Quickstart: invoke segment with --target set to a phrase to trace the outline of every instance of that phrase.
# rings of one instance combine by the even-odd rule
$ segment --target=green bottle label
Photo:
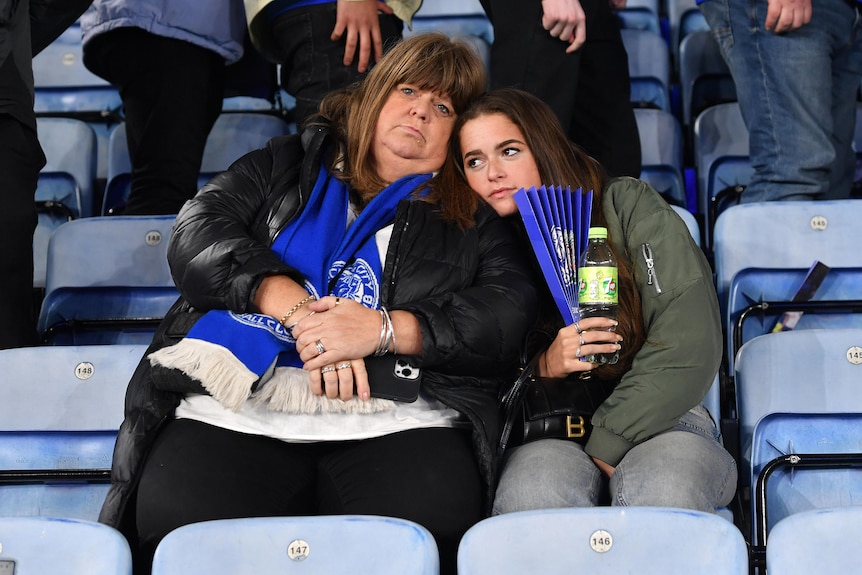
[[[618,304],[618,299],[617,285],[618,281],[618,272],[616,267],[578,267],[578,298],[579,304]]]

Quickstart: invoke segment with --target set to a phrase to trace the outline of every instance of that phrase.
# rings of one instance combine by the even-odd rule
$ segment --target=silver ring
[[[317,340],[315,344],[317,350],[319,355],[323,354],[326,351],[321,341],[322,340]]]
[[[352,363],[348,361],[338,364],[336,367],[338,370],[350,368]]]
[[[576,350],[576,357],[580,358],[581,356],[581,347],[579,346]]]
[[[339,305],[341,297],[336,297],[335,302],[335,306]]]
[[[322,368],[321,369],[321,373],[324,374],[326,373],[333,372],[337,369],[336,368],[330,365],[331,366],[326,366]]]
[[[579,334],[579,345],[581,346],[585,345],[585,342],[582,336],[582,335]],[[579,348],[580,350],[580,347]]]
[[[574,326],[578,334],[584,333],[582,332],[584,331],[580,326],[578,321],[577,320],[574,324]]]

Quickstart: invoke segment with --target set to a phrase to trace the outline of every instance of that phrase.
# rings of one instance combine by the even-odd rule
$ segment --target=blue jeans
[[[776,35],[764,28],[768,0],[704,0],[700,8],[721,48],[735,82],[742,114],[749,129],[750,156],[755,173],[742,196],[742,202],[777,200],[834,199],[849,197],[854,176],[855,154],[852,148],[856,113],[856,96],[862,76],[862,22],[858,10],[843,0],[814,0],[812,20],[800,29]]]
[[[612,477],[608,481],[580,445],[571,441],[555,439],[543,439],[514,448],[507,454],[494,505],[493,514],[535,509],[597,506],[605,490],[609,491],[611,505],[632,506],[661,506],[694,509],[711,513],[730,502],[736,490],[737,470],[732,456],[721,446],[719,432],[705,408],[698,406],[684,415],[672,430],[658,435],[632,448],[617,466]]]

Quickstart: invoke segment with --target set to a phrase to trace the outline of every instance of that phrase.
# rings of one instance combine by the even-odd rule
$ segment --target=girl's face
[[[495,113],[480,116],[465,123],[460,131],[461,159],[469,186],[477,193],[501,216],[514,215],[518,210],[512,195],[522,188],[538,187],[542,184],[535,157],[526,143],[523,133],[506,115]]]

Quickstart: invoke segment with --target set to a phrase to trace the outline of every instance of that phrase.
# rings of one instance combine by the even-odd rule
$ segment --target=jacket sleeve
[[[631,258],[642,301],[646,342],[636,356],[630,371],[625,374],[609,398],[599,408],[593,416],[594,429],[586,447],[587,453],[613,466],[617,465],[627,451],[639,443],[673,427],[684,413],[701,402],[714,379],[721,359],[722,341],[719,310],[710,268],[701,250],[694,242],[684,223],[648,184],[627,178],[614,181],[605,192],[604,207],[611,237]],[[654,273],[648,274],[647,259],[652,259]]]
[[[422,365],[443,373],[489,377],[510,373],[516,362],[525,332],[535,320],[538,307],[538,298],[528,252],[510,223],[482,209],[475,230],[475,250],[478,254],[470,281],[460,288],[415,299],[408,304],[396,306],[412,312],[418,319],[423,341]],[[465,259],[474,248],[474,244],[466,243],[449,250],[449,257]],[[445,282],[424,278],[426,282],[441,284]]]
[[[203,310],[214,309],[228,309],[239,312],[255,311],[252,302],[257,288],[264,276],[283,274],[302,280],[298,273],[284,263],[270,248],[274,234],[268,225],[273,211],[278,211],[282,203],[298,203],[298,192],[288,183],[298,181],[301,156],[298,137],[274,138],[264,149],[254,151],[239,159],[226,171],[217,175],[183,206],[177,218],[168,251],[168,258],[173,278],[180,292],[193,307]],[[282,198],[273,198],[272,194],[283,194]],[[288,187],[294,191],[284,192]]]

